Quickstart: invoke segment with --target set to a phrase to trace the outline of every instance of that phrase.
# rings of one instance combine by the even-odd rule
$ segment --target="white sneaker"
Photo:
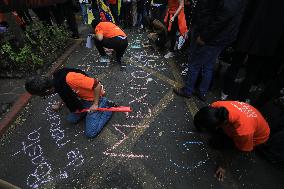
[[[167,59],[174,57],[174,53],[173,52],[169,52],[163,57]]]
[[[223,92],[221,92],[221,100],[226,100],[228,97],[228,95]]]
[[[185,42],[185,38],[183,36],[179,36],[178,43],[178,47],[177,47],[179,51],[181,49]]]
[[[110,61],[110,59],[106,56],[101,56],[99,60],[99,62],[104,63],[109,63]]]

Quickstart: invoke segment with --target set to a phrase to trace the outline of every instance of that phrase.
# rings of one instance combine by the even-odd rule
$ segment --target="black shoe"
[[[181,96],[186,98],[190,98],[193,96],[188,94],[187,95],[184,91],[184,88],[173,88],[174,93],[175,93],[179,96]]]
[[[199,92],[195,94],[197,98],[204,102],[208,101],[207,100],[206,95],[204,94],[202,94]]]

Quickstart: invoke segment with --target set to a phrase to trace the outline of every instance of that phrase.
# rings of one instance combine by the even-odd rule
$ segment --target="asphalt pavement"
[[[209,138],[196,132],[192,122],[193,116],[200,107],[206,104],[194,99],[185,99],[174,94],[171,88],[182,85],[182,78],[180,66],[186,59],[178,55],[175,59],[167,60],[163,58],[164,54],[156,51],[149,46],[144,44],[146,40],[146,33],[135,30],[125,30],[129,35],[129,46],[123,60],[127,65],[126,71],[121,71],[113,59],[109,64],[98,62],[98,53],[96,49],[87,49],[83,43],[76,48],[67,59],[65,65],[81,69],[102,82],[106,90],[108,98],[123,105],[132,107],[133,112],[127,114],[123,113],[115,113],[99,135],[95,138],[89,140],[84,134],[84,121],[74,125],[68,123],[65,118],[68,113],[67,109],[63,108],[58,112],[52,112],[51,107],[52,103],[60,98],[56,94],[46,99],[34,96],[1,138],[0,155],[0,178],[22,188],[181,188],[200,188],[233,189],[244,188],[265,189],[269,188],[280,189],[284,188],[284,174],[276,167],[270,164],[256,155],[247,156],[233,152],[228,152],[232,157],[223,183],[218,182],[213,175],[216,168],[216,158],[220,153],[208,147],[207,142]],[[218,99],[214,90],[210,93],[208,103]]]

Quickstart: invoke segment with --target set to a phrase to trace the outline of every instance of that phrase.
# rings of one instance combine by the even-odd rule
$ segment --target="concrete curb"
[[[25,93],[21,95],[18,99],[13,105],[10,110],[6,115],[0,122],[0,137],[3,135],[10,125],[15,119],[16,117],[23,108],[24,108],[31,98],[33,96],[26,92]],[[83,41],[83,39],[77,39],[74,44],[65,51],[56,61],[56,62],[51,68],[46,75],[47,76],[51,76],[54,71],[55,71],[63,65],[68,57]]]

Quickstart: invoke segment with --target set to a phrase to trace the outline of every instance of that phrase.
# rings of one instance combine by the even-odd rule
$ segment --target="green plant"
[[[70,38],[70,35],[63,26],[53,26],[45,25],[40,22],[37,22],[27,27],[26,31],[27,43],[30,43],[32,47],[38,51],[43,55],[41,56],[47,56],[52,54],[62,48],[65,48],[66,41]]]
[[[4,43],[6,44],[3,44],[0,50],[2,55],[3,54],[5,55],[12,61],[10,62],[17,64],[15,65],[20,66],[28,63],[32,63],[32,65],[28,65],[33,67],[33,64],[37,65],[41,65],[43,64],[43,60],[33,53],[30,46],[26,45],[22,48],[20,48],[17,52],[14,50],[13,49],[9,43]]]
[[[24,73],[24,74],[35,71],[38,69],[46,68],[66,47],[70,38],[70,34],[64,27],[60,26],[53,26],[45,25],[40,22],[35,22],[26,27],[25,36],[25,43],[23,47],[20,47],[17,45],[17,41],[15,41],[15,37],[8,37],[4,40],[0,41],[0,69],[7,73],[9,72]]]
[[[53,42],[57,48],[61,48],[65,46],[66,41],[70,38],[70,33],[68,33],[62,26],[60,27],[50,27],[50,31],[52,32],[53,36],[52,38]]]

